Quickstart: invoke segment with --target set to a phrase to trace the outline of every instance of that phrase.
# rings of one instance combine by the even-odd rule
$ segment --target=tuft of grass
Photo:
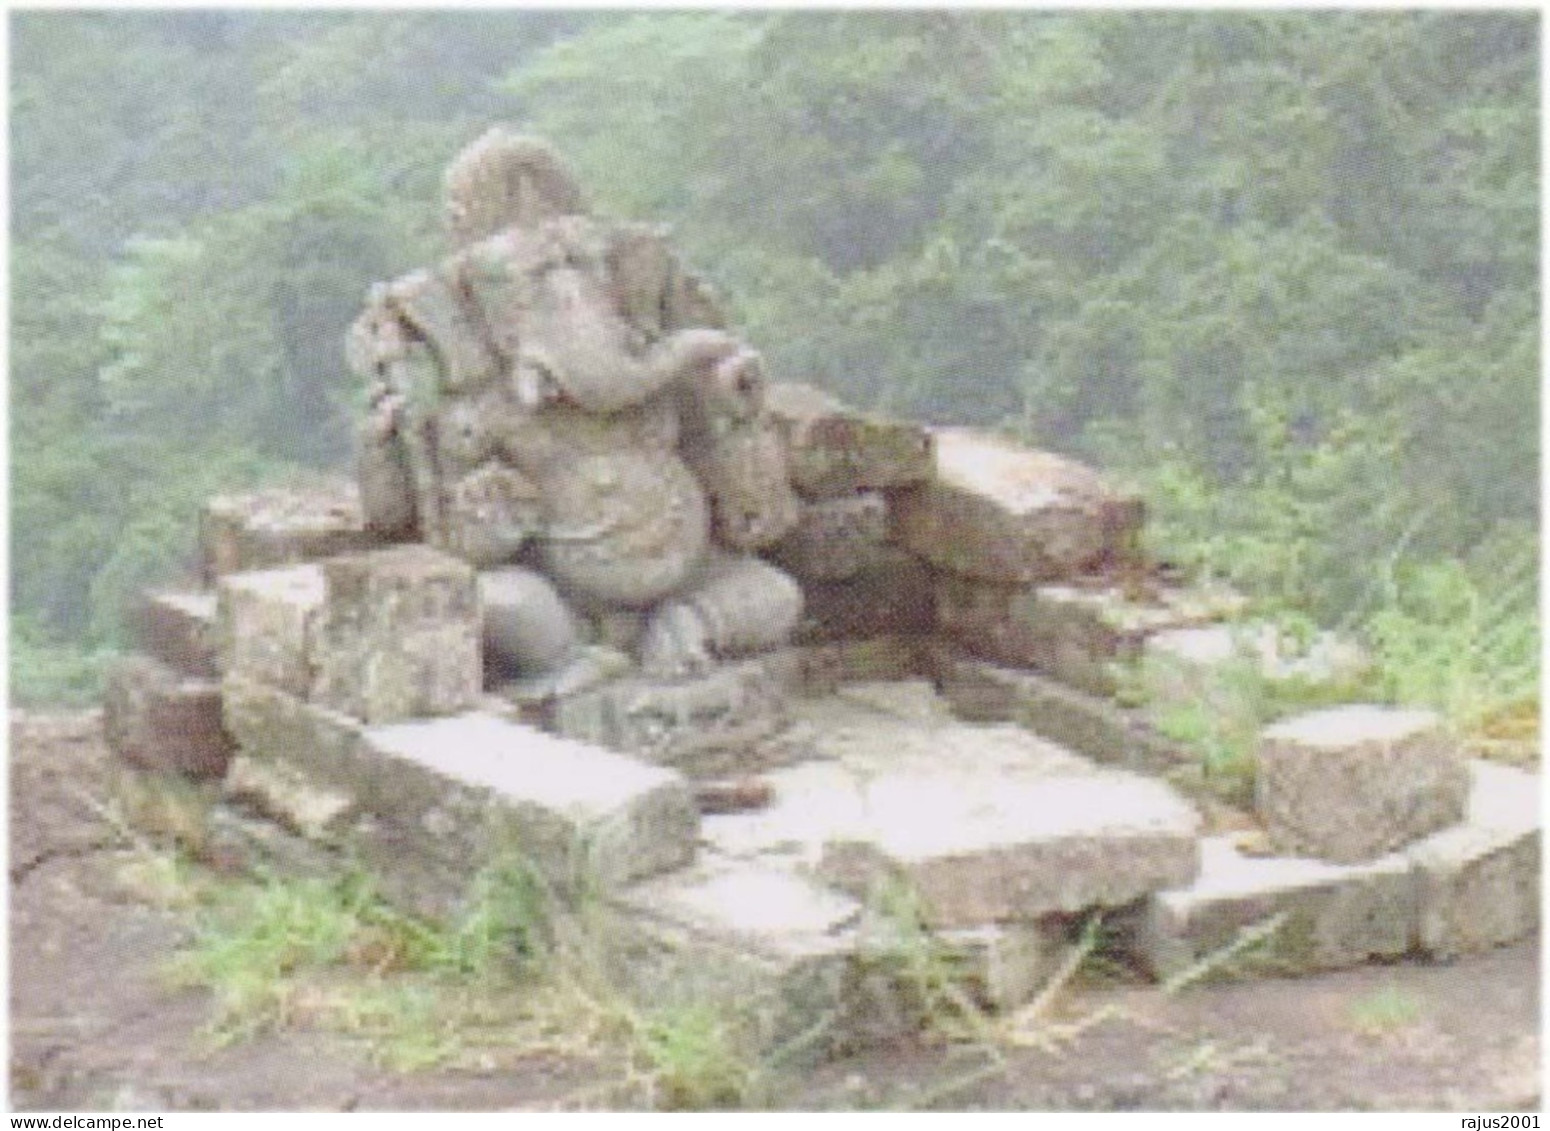
[[[662,1007],[639,1019],[633,1027],[636,1067],[653,1107],[663,1110],[680,1111],[726,1110],[754,1106],[761,1093],[762,1076],[755,1058],[745,1046],[735,1019],[706,1002],[695,1002]]]
[[[1416,997],[1392,982],[1349,1004],[1348,1019],[1354,1028],[1368,1036],[1383,1036],[1411,1026],[1419,1019],[1422,1004]]]
[[[476,878],[466,913],[452,924],[430,923],[392,908],[361,873],[337,879],[274,878],[231,885],[201,918],[194,944],[174,961],[169,974],[178,985],[208,987],[215,992],[218,1012],[209,1032],[218,1044],[228,1044],[291,1024],[310,1024],[367,1037],[378,1057],[391,1065],[420,1067],[446,1059],[462,1046],[442,1014],[469,1020],[460,991],[474,986],[489,989],[514,980],[542,953],[545,907],[541,886],[525,868],[514,866],[487,870]]]

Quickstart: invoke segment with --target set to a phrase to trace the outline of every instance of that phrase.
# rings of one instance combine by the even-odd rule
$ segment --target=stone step
[[[1156,894],[1147,901],[1138,936],[1138,958],[1159,978],[1170,977],[1230,945],[1242,930],[1283,920],[1261,943],[1234,960],[1235,969],[1295,974],[1359,965],[1373,958],[1393,958],[1417,951],[1435,957],[1448,957],[1514,941],[1531,933],[1539,925],[1540,827],[1538,776],[1480,760],[1470,765],[1471,797],[1466,819],[1399,852],[1350,866],[1311,859],[1248,855],[1230,835],[1203,840],[1201,874],[1190,887]]]
[[[831,1054],[897,1038],[919,1027],[930,1010],[943,1008],[939,996],[957,991],[981,1009],[1003,1012],[1028,1002],[1058,966],[1062,942],[1054,928],[1023,924],[931,933],[834,891],[795,871],[765,862],[730,859],[711,852],[690,867],[629,888],[616,899],[638,953],[630,965],[636,992],[650,1001],[714,1002],[755,1030],[762,1045],[777,1049],[804,1042],[811,1053]]]
[[[103,726],[108,746],[121,760],[140,769],[198,778],[219,778],[226,772],[234,745],[223,726],[219,682],[188,676],[149,656],[131,655],[117,660],[109,669],[105,680]]]
[[[965,655],[958,645],[938,641],[927,651],[930,668],[945,700],[965,721],[1015,721],[1030,731],[1103,764],[1161,776],[1172,776],[1182,768],[1197,765],[1198,757],[1158,731],[1144,711],[1120,706],[1111,699],[1084,692],[1040,673],[1006,667]]]
[[[357,488],[344,480],[305,488],[274,488],[250,494],[217,496],[209,500],[200,516],[199,529],[203,576],[208,584],[230,573],[273,568],[367,549],[380,544],[380,539],[366,530]]]
[[[968,429],[935,430],[935,469],[930,479],[920,487],[895,494],[895,524],[901,544],[934,565],[953,574],[984,581],[1017,584],[1060,581],[1104,568],[1140,564],[1139,538],[1144,516],[1140,499],[1115,490],[1092,469],[1055,454],[1028,449],[991,434]]]
[[[264,802],[276,810],[294,809],[286,823],[360,854],[362,860],[379,869],[387,892],[418,911],[440,915],[454,910],[479,870],[523,859],[567,891],[583,881],[612,886],[684,865],[693,857],[699,828],[698,812],[686,780],[673,771],[584,743],[561,738],[485,711],[374,727],[234,673],[223,682],[227,724],[247,757],[286,769],[250,780],[250,787],[263,791],[266,781],[281,783]]]

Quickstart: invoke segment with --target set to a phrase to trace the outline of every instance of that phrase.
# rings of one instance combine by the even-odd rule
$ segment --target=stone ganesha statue
[[[541,678],[562,674],[588,633],[634,649],[648,672],[669,677],[699,670],[716,658],[760,651],[786,641],[801,613],[801,590],[782,570],[751,555],[786,534],[799,516],[782,445],[764,413],[760,356],[726,329],[724,317],[697,278],[677,263],[661,232],[646,225],[603,221],[590,215],[576,182],[546,143],[496,127],[458,154],[445,176],[446,222],[456,250],[439,265],[375,287],[348,337],[348,362],[368,386],[368,407],[358,435],[358,474],[368,526],[392,538],[425,540],[476,565],[487,600],[486,650],[508,674]]]

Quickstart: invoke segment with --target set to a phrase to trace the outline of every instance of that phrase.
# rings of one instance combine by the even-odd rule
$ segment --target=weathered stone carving
[[[384,537],[428,542],[485,570],[525,567],[522,601],[504,600],[492,638],[512,642],[504,658],[528,677],[555,671],[574,660],[575,647],[558,645],[566,615],[594,622],[593,636],[608,639],[620,609],[645,612],[638,651],[650,673],[670,676],[699,672],[715,660],[784,644],[800,617],[801,590],[777,568],[746,556],[779,541],[800,518],[783,439],[764,410],[764,378],[758,353],[732,334],[704,286],[677,262],[661,230],[592,217],[573,177],[547,143],[495,128],[457,155],[445,176],[446,221],[455,251],[438,265],[374,287],[347,340],[348,363],[368,385],[368,408],[359,432],[358,473],[367,528]]]

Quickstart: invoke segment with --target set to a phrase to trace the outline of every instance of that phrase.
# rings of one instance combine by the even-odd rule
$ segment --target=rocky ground
[[[15,714],[11,719],[10,932],[11,1105],[18,1109],[529,1109],[595,1103],[615,1066],[559,1046],[505,1051],[483,1063],[405,1073],[378,1066],[352,1038],[299,1024],[221,1048],[207,1034],[214,1005],[207,991],[176,988],[166,975],[169,959],[191,936],[192,915],[126,880],[131,834],[119,822],[98,715]],[[1538,939],[1452,964],[1372,966],[1317,978],[1199,986],[1168,998],[1155,987],[1118,977],[1073,983],[1042,1030],[1050,1039],[1035,1047],[951,1046],[925,1039],[898,1044],[768,1085],[766,1104],[783,1109],[881,1108],[1142,1110],[1355,1109],[1498,1111],[1539,1106],[1539,946]]]

